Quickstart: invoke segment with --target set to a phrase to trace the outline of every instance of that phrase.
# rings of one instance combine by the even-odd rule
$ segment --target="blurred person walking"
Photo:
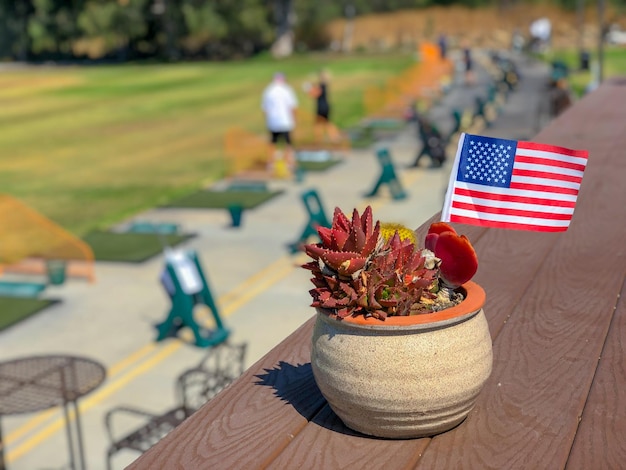
[[[330,118],[331,108],[329,98],[329,76],[328,72],[324,70],[320,70],[318,76],[318,81],[314,86],[309,83],[305,83],[303,87],[305,92],[309,94],[315,101],[315,110],[314,135],[316,142],[320,142],[334,138],[330,122]]]
[[[278,72],[274,76],[272,82],[263,90],[261,106],[265,116],[267,129],[270,135],[270,143],[268,166],[268,171],[273,174],[279,161],[283,159],[291,173],[295,170],[295,158],[291,135],[296,126],[296,119],[295,115],[298,104],[297,98],[293,90],[287,83],[283,73]],[[279,149],[279,145],[282,140],[285,145],[284,152]]]
[[[437,43],[439,48],[440,54],[440,59],[444,61],[447,57],[447,38],[445,34],[441,33],[438,37],[438,39]]]
[[[463,59],[465,76],[464,79],[466,86],[470,86],[474,84],[474,79],[473,62],[471,49],[469,45],[465,44],[463,51]]]

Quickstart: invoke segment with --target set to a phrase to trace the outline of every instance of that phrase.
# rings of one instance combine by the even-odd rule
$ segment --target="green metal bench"
[[[480,117],[484,121],[486,126],[489,127],[493,124],[492,120],[488,117],[487,113],[488,105],[490,104],[487,99],[483,98],[484,97],[477,96],[475,100],[476,108],[473,119],[474,120]]]

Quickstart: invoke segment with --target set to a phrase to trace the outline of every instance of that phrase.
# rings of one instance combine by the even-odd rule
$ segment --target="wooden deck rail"
[[[383,440],[364,437],[347,429],[327,406],[313,380],[309,358],[312,320],[306,323],[254,365],[239,379],[128,468],[133,469],[250,469],[263,468],[286,469],[371,469],[376,468],[467,469],[621,469],[626,459],[626,217],[626,80],[613,80],[578,102],[532,140],[589,151],[590,157],[570,230],[559,234],[492,229],[464,226],[458,228],[475,243],[481,265],[475,279],[487,292],[486,312],[494,344],[494,370],[468,419],[453,430],[431,438],[408,440]]]

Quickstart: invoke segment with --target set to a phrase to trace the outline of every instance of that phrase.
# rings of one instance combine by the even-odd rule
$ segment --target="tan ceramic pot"
[[[487,322],[482,309],[485,299],[484,289],[471,281],[463,286],[467,292],[465,300],[458,306],[432,314],[388,318],[384,321],[360,317],[338,320],[318,311],[312,342],[312,368],[316,382],[333,410],[348,427],[365,434],[388,438],[412,438],[429,436],[446,431],[462,422],[474,406],[477,396],[492,371],[492,342]]]

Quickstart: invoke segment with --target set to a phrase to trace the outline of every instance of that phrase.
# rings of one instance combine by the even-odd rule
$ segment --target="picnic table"
[[[468,418],[454,429],[431,438],[396,440],[373,439],[347,429],[327,405],[314,382],[309,361],[313,317],[245,372],[243,376],[197,412],[128,468],[133,470],[157,468],[241,468],[330,468],[418,468],[422,469],[479,468],[608,469],[623,468],[626,457],[626,285],[626,159],[622,153],[626,145],[626,81],[613,80],[575,104],[532,140],[589,151],[589,161],[570,230],[559,234],[457,226],[474,244],[481,262],[475,280],[487,291],[485,310],[493,340],[494,360],[492,373]],[[423,235],[428,222],[420,228]]]

